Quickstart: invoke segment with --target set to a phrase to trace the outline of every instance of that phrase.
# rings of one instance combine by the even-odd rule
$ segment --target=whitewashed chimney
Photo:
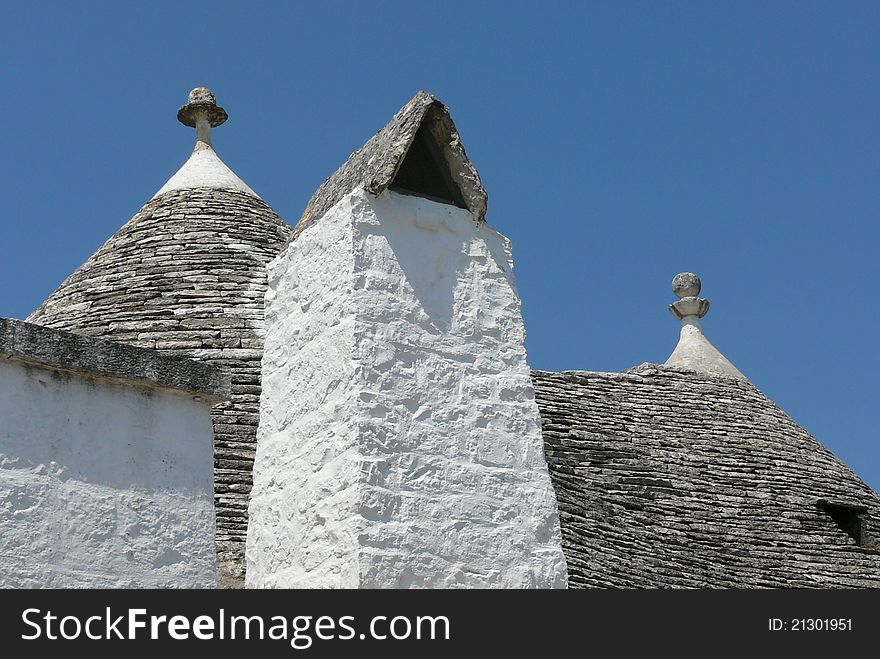
[[[526,357],[521,306],[514,279],[509,241],[485,223],[486,196],[444,105],[428,94],[420,93],[316,192],[296,229],[290,246],[269,267],[260,419],[246,552],[248,587],[485,587],[530,588],[566,587],[566,574],[556,503],[544,456],[539,416]]]

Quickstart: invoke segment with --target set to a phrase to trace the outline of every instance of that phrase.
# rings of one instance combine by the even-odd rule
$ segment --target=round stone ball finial
[[[701,283],[700,279],[696,274],[689,272],[684,272],[676,275],[672,281],[672,289],[675,295],[680,298],[691,297],[697,297],[701,290]]]
[[[187,104],[180,108],[177,115],[180,122],[189,127],[196,127],[196,119],[199,113],[203,113],[211,127],[216,127],[224,123],[228,118],[227,112],[216,104],[216,98],[212,91],[206,87],[198,87],[190,91]]]
[[[701,290],[701,281],[696,274],[689,272],[684,272],[676,275],[672,281],[672,290],[679,299],[668,307],[671,313],[680,320],[690,317],[701,318],[705,316],[709,309],[709,301],[698,297]]]

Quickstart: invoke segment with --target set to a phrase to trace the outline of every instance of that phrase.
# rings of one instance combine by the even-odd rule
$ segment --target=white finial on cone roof
[[[676,275],[672,281],[673,292],[681,299],[669,305],[670,312],[681,321],[680,339],[675,349],[664,365],[681,367],[709,374],[747,380],[745,376],[713,346],[703,333],[700,321],[708,312],[710,305],[709,301],[699,297],[701,282],[696,273],[684,272]]]
[[[216,103],[216,98],[212,91],[206,87],[198,87],[190,91],[187,104],[180,108],[177,115],[178,119],[183,125],[196,128],[196,143],[193,152],[188,160],[180,169],[156,194],[154,198],[173,190],[201,188],[212,188],[242,192],[258,197],[219,157],[213,149],[211,139],[211,129],[225,123],[228,118],[226,111]]]

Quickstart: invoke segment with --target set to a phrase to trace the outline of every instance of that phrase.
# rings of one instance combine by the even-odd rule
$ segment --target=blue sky
[[[14,3],[6,6],[0,32],[3,99],[0,109],[0,190],[4,204],[0,245],[0,316],[24,317],[140,207],[184,161],[192,147],[193,133],[176,122],[176,111],[194,85],[211,86],[231,119],[214,133],[214,145],[225,161],[288,221],[295,222],[315,188],[419,89],[428,89],[449,105],[468,151],[490,194],[489,222],[512,239],[533,368],[617,370],[666,359],[677,341],[677,324],[667,311],[672,275],[685,269],[699,273],[712,308],[703,325],[709,337],[753,382],[879,490],[880,440],[877,429],[880,211],[880,51],[878,3],[748,2],[410,2]]]

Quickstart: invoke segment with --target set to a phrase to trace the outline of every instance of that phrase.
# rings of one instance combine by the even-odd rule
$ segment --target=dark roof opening
[[[427,127],[429,119],[420,126],[406,155],[389,187],[398,192],[420,196],[462,208],[467,208],[459,187],[454,181],[439,145]]]
[[[819,508],[828,513],[837,526],[853,539],[858,546],[865,547],[869,545],[865,521],[862,515],[868,511],[866,507],[848,504],[837,503],[821,500],[816,503]]]

